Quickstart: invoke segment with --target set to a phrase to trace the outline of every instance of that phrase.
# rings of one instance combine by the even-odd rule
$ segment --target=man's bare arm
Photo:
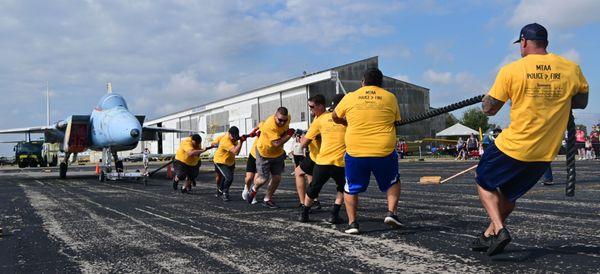
[[[501,109],[504,103],[503,101],[498,100],[494,98],[489,95],[485,95],[482,101],[482,109],[485,114],[489,116],[493,116],[494,115]]]
[[[335,123],[345,125],[343,126],[347,126],[347,120],[345,118],[341,118],[336,115],[335,110],[332,114],[332,118]]]
[[[307,148],[309,144],[312,140],[307,138],[304,136],[302,136],[300,142],[300,143],[303,148]]]
[[[588,103],[588,94],[590,93],[579,93],[572,97],[571,102],[572,106],[570,107],[573,109],[585,109]]]

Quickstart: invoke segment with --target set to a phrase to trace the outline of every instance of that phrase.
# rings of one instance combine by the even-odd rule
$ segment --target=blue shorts
[[[523,195],[535,185],[550,165],[550,162],[525,162],[514,159],[508,156],[501,151],[492,143],[485,151],[480,161],[476,170],[476,182],[483,188],[489,191],[494,191],[499,190],[502,195],[512,202],[514,202]]]
[[[399,174],[398,155],[396,151],[393,151],[390,155],[383,157],[353,157],[345,153],[345,169],[346,183],[343,190],[348,194],[355,195],[365,191],[369,184],[371,173],[374,175],[378,184],[379,188],[382,192],[386,192],[393,185],[399,181]]]

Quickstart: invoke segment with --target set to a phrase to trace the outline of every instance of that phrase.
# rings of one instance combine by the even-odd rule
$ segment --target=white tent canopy
[[[476,131],[459,123],[458,123],[454,125],[441,131],[436,134],[437,137],[461,136],[467,136],[471,134],[479,135],[477,134],[480,134]]]

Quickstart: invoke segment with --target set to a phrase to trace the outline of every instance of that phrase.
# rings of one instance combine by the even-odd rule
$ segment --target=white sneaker
[[[247,200],[249,193],[247,188],[245,187],[242,193],[242,196],[243,200]]]
[[[257,204],[258,202],[255,196],[251,203],[252,204]]]

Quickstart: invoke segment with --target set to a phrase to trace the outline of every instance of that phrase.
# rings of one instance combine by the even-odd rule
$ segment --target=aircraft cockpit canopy
[[[128,110],[128,107],[124,99],[121,95],[113,93],[109,93],[102,97],[99,102],[98,107],[101,109],[108,109],[116,107],[123,107]]]

